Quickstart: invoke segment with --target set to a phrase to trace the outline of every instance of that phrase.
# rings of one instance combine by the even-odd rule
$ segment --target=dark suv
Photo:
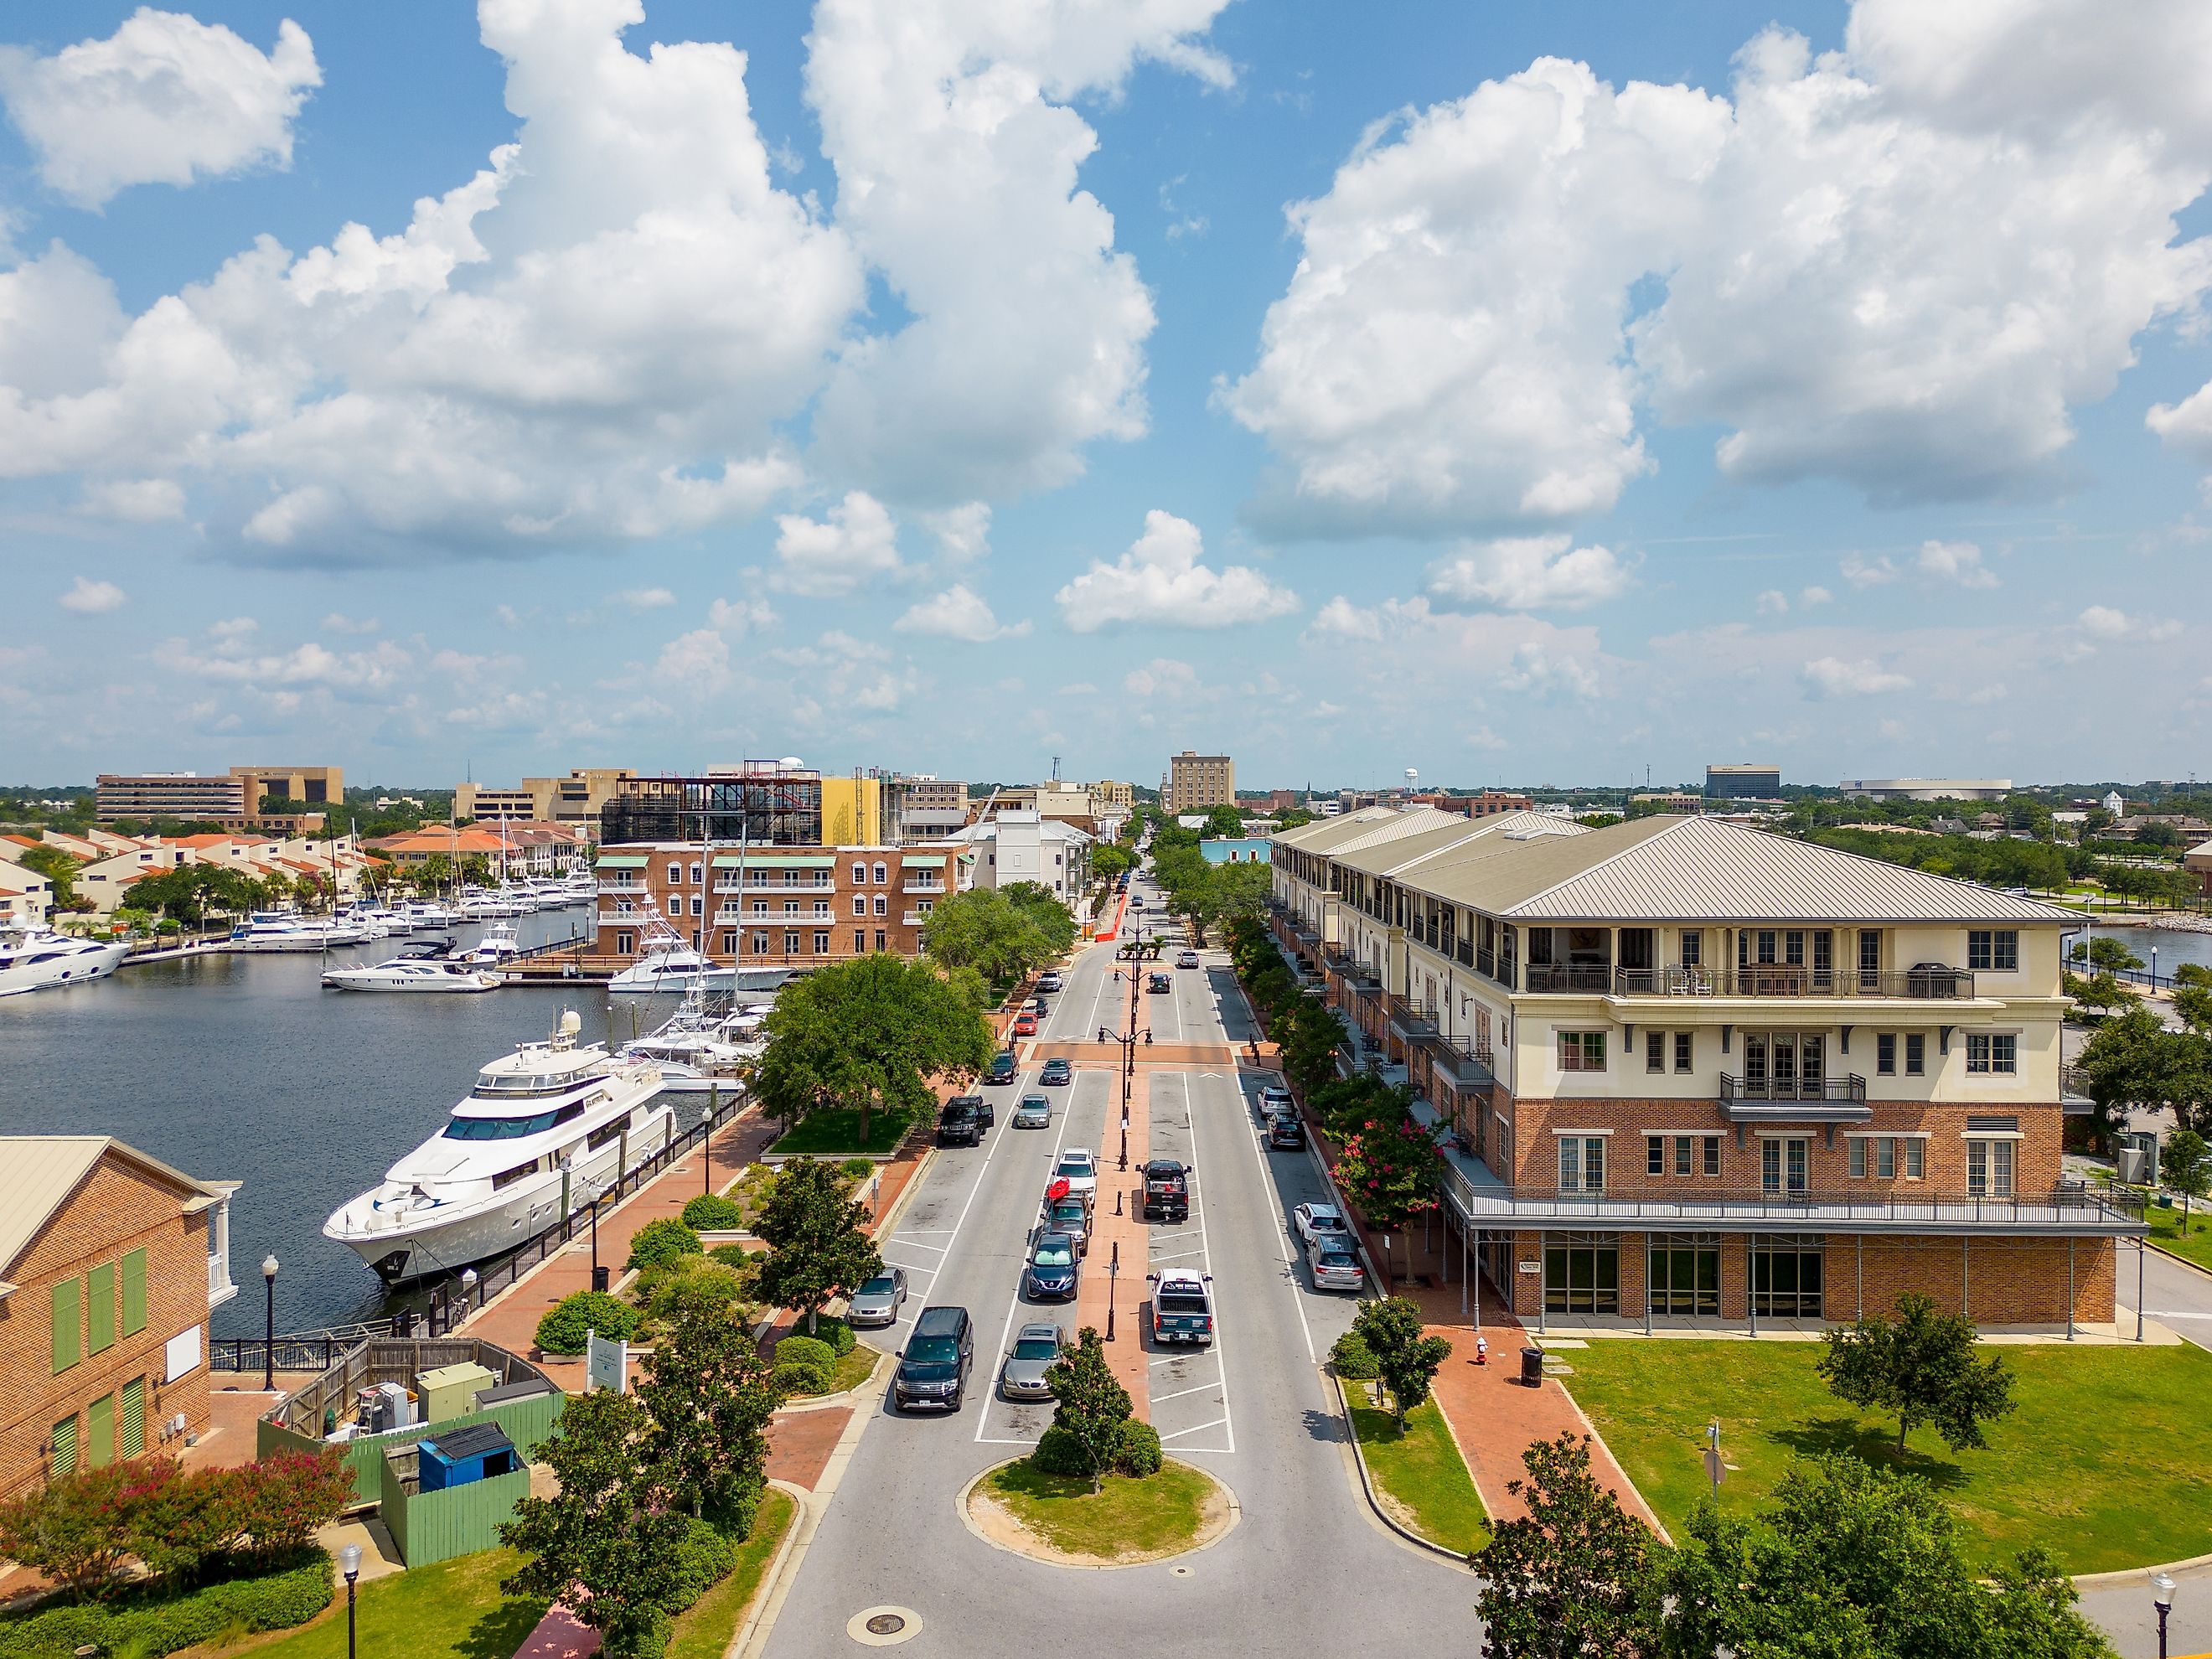
[[[1141,1219],[1177,1222],[1188,1219],[1189,1206],[1188,1170],[1180,1162],[1164,1159],[1150,1161],[1143,1166],[1144,1186]]]
[[[972,1326],[967,1310],[955,1306],[925,1307],[903,1351],[893,1382],[894,1405],[900,1410],[935,1409],[954,1413],[961,1409],[965,1384],[973,1364]]]
[[[1017,1080],[1018,1071],[1018,1058],[1012,1050],[1002,1050],[994,1056],[983,1081],[988,1085],[1011,1085]]]
[[[980,1097],[963,1096],[950,1100],[942,1110],[937,1135],[939,1146],[981,1146],[988,1126],[983,1108],[985,1103]]]

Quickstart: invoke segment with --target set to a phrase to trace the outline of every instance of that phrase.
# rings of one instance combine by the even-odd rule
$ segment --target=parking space
[[[1217,1309],[1215,1340],[1209,1347],[1158,1346],[1151,1341],[1149,1293],[1139,1309],[1148,1364],[1152,1421],[1167,1449],[1178,1455],[1205,1452],[1235,1453],[1236,1441],[1220,1310]],[[1152,1077],[1149,1157],[1175,1159],[1190,1169],[1190,1213],[1184,1222],[1153,1224],[1148,1239],[1148,1276],[1170,1267],[1212,1275],[1213,1269],[1205,1181],[1194,1130],[1192,1078],[1186,1073],[1159,1073]]]

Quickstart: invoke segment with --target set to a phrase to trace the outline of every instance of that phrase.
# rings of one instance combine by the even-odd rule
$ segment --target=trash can
[[[1521,1371],[1520,1381],[1525,1385],[1534,1388],[1540,1387],[1543,1377],[1545,1351],[1540,1347],[1529,1346],[1521,1350]]]

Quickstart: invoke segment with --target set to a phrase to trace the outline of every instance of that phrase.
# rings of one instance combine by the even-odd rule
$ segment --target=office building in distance
[[[1781,788],[1779,769],[1775,765],[1738,764],[1731,765],[1708,765],[1704,794],[1707,799],[1771,799],[1779,798]]]
[[[1186,750],[1172,757],[1164,793],[1166,810],[1172,814],[1206,811],[1218,805],[1237,805],[1234,761],[1225,755],[1203,756]]]
[[[1942,799],[1975,800],[2002,800],[2013,791],[2010,779],[1903,778],[1842,780],[1838,787],[1846,796],[1881,801],[1899,800],[1931,801]]]

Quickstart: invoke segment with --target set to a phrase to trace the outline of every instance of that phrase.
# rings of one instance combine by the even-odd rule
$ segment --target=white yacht
[[[291,911],[259,911],[250,913],[246,921],[234,927],[227,948],[240,951],[306,952],[362,943],[368,937],[363,928],[335,918],[309,918]]]
[[[663,1093],[719,1094],[726,1098],[744,1093],[750,1067],[762,1051],[762,1045],[752,1038],[758,1022],[731,1029],[736,1015],[724,1016],[708,1011],[702,991],[693,988],[671,1018],[653,1033],[623,1044],[620,1052],[623,1056],[652,1060],[661,1067]]]
[[[487,927],[477,944],[466,950],[453,952],[453,959],[459,962],[477,964],[496,964],[517,954],[520,949],[517,931],[510,922],[495,921]]]
[[[654,915],[649,918],[642,946],[635,960],[610,980],[609,991],[617,994],[647,994],[733,989],[738,980],[736,968],[716,963],[683,939],[665,921]]]
[[[18,925],[0,929],[0,997],[96,980],[112,974],[128,952],[128,941],[98,941],[61,934],[43,925]]]
[[[580,1017],[567,1010],[548,1042],[529,1043],[485,1066],[440,1132],[392,1166],[383,1182],[337,1210],[325,1224],[324,1235],[352,1249],[385,1279],[396,1284],[497,1256],[562,1220],[564,1199],[572,1215],[668,1143],[675,1131],[672,1109],[652,1103],[660,1081],[654,1064],[612,1057],[599,1045],[577,1043]]]
[[[418,898],[406,902],[398,908],[407,931],[414,932],[451,927],[458,919],[449,907],[435,901]]]
[[[401,957],[372,966],[356,965],[325,970],[320,982],[328,988],[350,991],[444,994],[471,994],[494,990],[502,983],[500,976],[463,961]]]

